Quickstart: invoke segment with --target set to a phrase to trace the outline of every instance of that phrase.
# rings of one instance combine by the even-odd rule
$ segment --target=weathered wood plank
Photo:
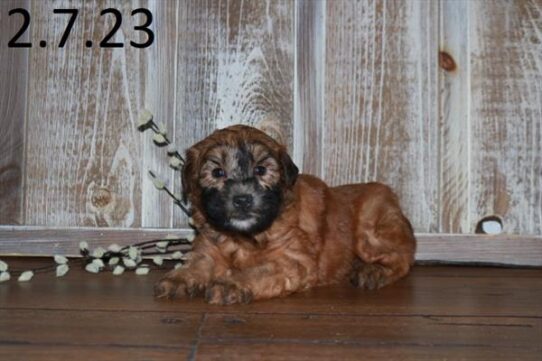
[[[153,113],[155,122],[163,124],[168,131],[168,139],[173,140],[176,121],[175,106],[177,51],[176,43],[177,39],[177,13],[178,1],[150,0],[148,6],[154,18],[151,28],[155,36],[155,42],[146,53],[148,57],[145,71],[146,81],[144,107]],[[166,193],[157,191],[146,173],[150,169],[167,183],[170,189],[175,185],[174,178],[180,176],[169,167],[167,154],[165,148],[157,148],[151,140],[152,136],[147,131],[143,141],[143,156],[141,160],[142,172],[141,186],[142,190],[142,202],[141,206],[142,218],[141,227],[172,227],[173,216],[178,217],[177,210]]]
[[[422,1],[328,1],[326,12],[325,126],[324,131],[324,178],[332,184],[377,180],[391,185],[398,193],[404,207],[416,230],[422,232],[431,232],[438,230],[438,180],[435,176],[438,172],[438,125],[435,119],[438,113],[436,81],[437,67],[437,3]]]
[[[542,236],[525,236],[503,235],[498,236],[443,234],[416,234],[418,242],[415,260],[425,262],[429,261],[434,262],[460,264],[479,264],[525,266],[542,266]],[[63,254],[75,256],[79,254],[78,245],[81,240],[87,240],[92,247],[105,246],[115,243],[125,245],[147,240],[163,238],[170,234],[174,234],[182,237],[193,234],[192,229],[154,229],[150,228],[136,229],[65,228],[10,226],[0,226],[0,255],[43,255]]]
[[[471,159],[470,164],[471,178],[470,187],[471,231],[475,228],[476,222],[483,217],[492,214],[500,215],[503,219],[505,232],[527,235],[542,235],[542,5],[540,1],[518,1],[469,1],[471,18],[469,26],[471,67],[471,95],[470,104],[471,126]]]
[[[439,112],[440,134],[439,161],[440,165],[439,186],[440,225],[439,232],[448,233],[473,233],[474,229],[470,229],[469,194],[469,138],[470,134],[469,91],[470,70],[468,40],[469,33],[467,24],[469,17],[469,0],[456,1],[452,0],[441,1],[439,12],[440,26],[439,67],[440,107]]]
[[[325,10],[326,2],[322,0],[302,0],[296,2],[296,70],[294,126],[295,130],[293,156],[295,162],[303,172],[317,176],[322,177],[323,157],[322,141],[323,137],[325,96],[324,90],[326,38],[325,31]]]
[[[23,194],[25,125],[25,115],[27,88],[28,54],[28,48],[8,48],[8,43],[23,25],[23,17],[19,14],[8,15],[10,10],[18,8],[29,9],[29,2],[25,0],[9,0],[0,2],[0,56],[0,84],[2,84],[0,91],[0,224],[24,224],[24,212],[22,206]],[[27,42],[29,37],[28,31],[20,38],[19,42]]]
[[[121,245],[128,245],[149,240],[160,239],[172,234],[181,237],[185,237],[193,234],[193,230],[183,229],[156,229],[148,228],[140,229],[134,228],[130,229],[98,228],[70,228],[32,227],[16,227],[2,226],[0,230],[0,255],[30,255],[41,256],[59,254],[71,256],[79,256],[79,243],[86,240],[91,248],[100,247],[106,248],[113,243]]]
[[[436,261],[444,263],[461,263],[466,264],[470,263],[483,264],[529,266],[542,266],[542,236],[531,236],[501,235],[497,236],[485,235],[434,234],[420,234],[416,236],[418,241],[416,253],[416,261]]]
[[[122,48],[99,48],[98,44],[114,25],[113,15],[99,16],[102,9],[112,7],[118,9],[123,15],[122,27],[112,40],[126,43],[144,36],[132,28],[141,23],[141,19],[129,15],[132,9],[140,7],[146,2],[88,1],[65,2],[33,1],[32,6],[33,22],[31,39],[35,42],[46,40],[49,45],[45,48],[34,46],[30,54],[29,94],[27,136],[26,189],[25,196],[26,224],[57,226],[139,226],[141,222],[141,182],[140,177],[141,161],[140,136],[136,129],[137,114],[143,103],[145,91],[145,51],[127,45]],[[79,15],[64,49],[57,47],[67,23],[67,16],[53,15],[53,8],[79,8]],[[94,42],[92,49],[84,46],[86,39]]]
[[[288,145],[292,144],[294,46],[293,42],[294,24],[294,3],[290,1],[204,1],[193,0],[178,2],[177,55],[175,111],[175,142],[180,149],[185,149],[209,134],[215,129],[238,123],[257,125],[267,121],[277,125]],[[175,217],[174,226],[186,225],[186,220]]]

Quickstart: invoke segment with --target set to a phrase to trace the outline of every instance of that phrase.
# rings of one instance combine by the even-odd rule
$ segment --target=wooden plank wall
[[[471,150],[470,165],[470,211],[474,219],[494,212],[504,217],[506,230],[526,234],[542,234],[542,2],[535,0],[511,2],[501,1],[495,7],[489,2],[480,1],[469,3],[471,16],[469,20],[471,68],[470,91],[470,146]]]
[[[322,176],[334,185],[361,181],[366,182],[375,180],[390,184],[401,196],[402,201],[408,208],[408,213],[416,229],[431,232],[438,230],[438,182],[435,176],[438,172],[437,146],[438,142],[437,104],[436,73],[438,64],[436,60],[436,3],[419,1],[366,1],[362,2],[340,1],[328,1],[326,11],[326,52],[324,114],[322,152],[323,163]]]
[[[441,231],[451,233],[468,233],[475,229],[477,221],[486,216],[495,214],[503,218],[505,233],[542,234],[542,9],[542,1],[495,1],[445,0],[440,7],[440,50],[453,58],[453,67],[440,72],[441,103],[440,107],[441,133],[440,159],[441,165]]]
[[[542,235],[542,2],[538,0],[493,1],[473,0],[409,1],[299,0],[241,1],[237,0],[137,1],[16,1],[0,2],[2,20],[16,3],[29,7],[32,14],[30,39],[59,42],[67,17],[52,15],[53,8],[80,8],[79,18],[65,48],[8,49],[5,43],[20,25],[20,18],[2,22],[1,61],[12,66],[0,70],[3,87],[0,91],[0,224],[70,227],[185,227],[186,221],[165,195],[157,192],[145,175],[149,168],[162,175],[173,190],[180,190],[178,175],[168,169],[164,151],[153,146],[149,134],[138,134],[134,127],[140,108],[150,108],[181,150],[220,127],[240,122],[253,125],[275,124],[303,171],[321,176],[331,184],[377,180],[393,185],[418,232],[472,233],[479,218],[493,213],[502,216],[506,233]],[[111,17],[99,17],[100,9],[115,7],[124,13],[119,39],[134,39],[133,28],[142,18],[128,16],[133,8],[146,7],[153,11],[156,40],[152,48],[88,49],[81,45],[88,38],[98,42],[112,26]]]
[[[465,23],[469,18],[468,0],[443,0],[439,10],[439,107],[439,146],[438,150],[440,166],[438,178],[439,186],[439,203],[441,211],[439,215],[439,227],[441,232],[456,233],[470,233],[473,228],[470,223],[469,198],[470,200],[469,181],[470,168],[469,163],[469,94],[468,83],[470,74],[469,57],[468,27]]]
[[[65,48],[53,46],[42,48],[35,46],[30,50],[29,87],[27,114],[27,153],[25,187],[25,225],[79,226],[137,226],[141,224],[141,198],[145,191],[141,186],[142,153],[140,136],[135,128],[138,112],[142,105],[145,87],[145,53],[131,47],[111,49],[84,48],[84,42],[91,39],[96,45],[113,25],[113,16],[99,17],[101,9],[115,7],[125,14],[145,3],[108,1],[104,2],[70,2],[32,1],[31,12],[33,16],[31,39],[36,43],[42,39],[58,44],[66,26],[66,16],[53,15],[54,8],[77,8],[81,10]],[[133,36],[133,18],[124,15],[122,29],[117,34],[119,39]]]
[[[22,202],[23,201],[24,160],[25,138],[25,117],[27,86],[28,50],[23,48],[16,51],[5,50],[7,43],[13,35],[12,29],[18,29],[22,21],[22,17],[19,13],[7,18],[8,13],[11,9],[20,8],[28,9],[30,3],[25,0],[9,0],[0,2],[0,43],[2,48],[0,52],[0,148],[0,224],[22,224],[24,219]],[[22,43],[28,41],[28,33],[19,39]]]

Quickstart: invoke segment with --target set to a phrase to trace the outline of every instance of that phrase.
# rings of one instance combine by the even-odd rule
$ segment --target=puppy
[[[284,148],[264,133],[252,127],[238,125],[217,131],[188,150],[182,174],[183,193],[192,205],[193,224],[197,231],[191,256],[184,266],[168,273],[155,285],[155,295],[160,298],[191,297],[202,293],[208,303],[225,305],[283,296],[316,286],[336,283],[349,278],[353,285],[366,289],[377,289],[393,282],[406,275],[414,261],[415,243],[412,227],[401,211],[396,195],[385,185],[377,183],[345,185],[331,188],[318,178],[308,175],[298,175],[298,170]]]

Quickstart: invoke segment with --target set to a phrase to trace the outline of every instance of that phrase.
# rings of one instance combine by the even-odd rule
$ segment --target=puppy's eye
[[[212,176],[215,178],[221,178],[225,176],[225,171],[221,168],[216,168],[212,170]]]
[[[266,167],[262,166],[258,166],[254,168],[254,174],[258,176],[262,176],[265,175],[267,170]]]

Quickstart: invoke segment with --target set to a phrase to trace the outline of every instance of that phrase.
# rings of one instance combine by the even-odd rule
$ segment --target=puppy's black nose
[[[236,209],[242,210],[246,210],[250,208],[253,204],[253,196],[249,194],[240,194],[242,195],[237,195],[233,197],[233,204]]]

